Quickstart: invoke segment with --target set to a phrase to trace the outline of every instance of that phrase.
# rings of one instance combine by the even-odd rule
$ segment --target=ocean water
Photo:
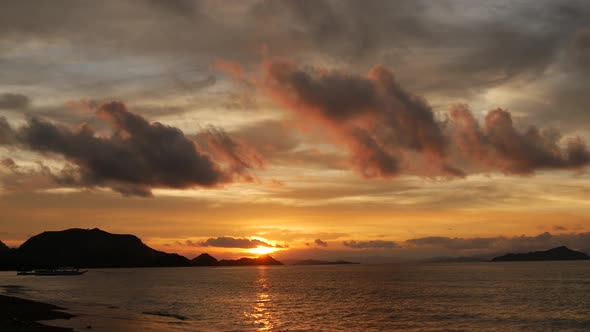
[[[0,272],[0,284],[7,293],[50,302],[70,308],[82,316],[70,322],[53,322],[60,325],[81,328],[91,324],[94,331],[238,331],[321,331],[535,331],[590,331],[590,262],[522,262],[518,263],[489,263],[299,266],[199,268],[91,269],[86,275],[73,277],[50,277],[16,276],[14,272]]]

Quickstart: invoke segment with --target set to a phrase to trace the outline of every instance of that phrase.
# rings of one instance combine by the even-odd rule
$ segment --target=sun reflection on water
[[[271,307],[272,298],[269,289],[269,285],[266,276],[266,267],[259,267],[258,270],[259,275],[255,283],[256,291],[256,296],[255,301],[251,308],[251,312],[244,312],[245,316],[252,319],[258,330],[259,331],[269,331],[273,330],[275,320],[272,314]]]

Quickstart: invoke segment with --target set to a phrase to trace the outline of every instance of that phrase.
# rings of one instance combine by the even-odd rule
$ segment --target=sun
[[[272,247],[258,246],[258,247],[250,249],[249,250],[250,253],[259,255],[263,255],[272,253],[278,250],[280,250],[279,249]]]

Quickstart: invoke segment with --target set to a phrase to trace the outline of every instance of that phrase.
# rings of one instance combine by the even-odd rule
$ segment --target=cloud
[[[265,72],[263,87],[269,95],[301,117],[315,122],[331,131],[336,140],[347,145],[349,150],[351,163],[366,177],[392,177],[404,173],[420,173],[413,165],[422,160],[422,166],[428,165],[433,173],[457,176],[461,175],[460,171],[449,166],[443,158],[448,141],[437,122],[433,111],[424,99],[408,92],[397,83],[389,70],[381,66],[375,66],[367,77],[311,68],[303,68],[291,62],[274,60],[266,62],[264,66]],[[409,153],[422,158],[414,161]]]
[[[0,187],[4,190],[12,192],[24,192],[34,190],[41,190],[54,188],[61,181],[60,176],[65,178],[71,175],[67,174],[71,169],[65,168],[56,174],[47,166],[40,161],[37,161],[34,166],[24,167],[18,164],[11,158],[7,158],[0,160]]]
[[[403,248],[426,248],[443,250],[455,250],[455,254],[459,254],[462,252],[473,252],[490,253],[540,250],[544,250],[563,245],[576,249],[586,249],[590,248],[590,232],[582,233],[569,233],[553,234],[546,232],[535,236],[528,236],[524,235],[520,236],[508,237],[503,236],[493,237],[458,238],[442,237],[425,237],[406,240],[403,244]],[[565,230],[565,228],[560,226],[555,230]]]
[[[234,248],[241,248],[245,249],[256,248],[260,246],[265,247],[271,247],[284,248],[280,245],[275,246],[264,241],[256,239],[243,238],[223,237],[219,237],[215,238],[210,238],[205,241],[197,243],[200,247],[211,247]]]
[[[574,36],[573,36],[569,51],[569,55],[577,66],[577,68],[588,71],[590,68],[590,28],[586,27],[587,28],[582,28],[575,32]]]
[[[418,246],[436,246],[443,247],[449,249],[487,249],[488,247],[498,240],[495,238],[466,238],[468,239],[460,238],[438,237],[426,237],[422,238],[411,239],[404,242],[407,244]]]
[[[1,165],[7,168],[12,169],[16,167],[16,164],[13,159],[9,158],[5,158],[1,160],[0,161],[0,165]]]
[[[328,245],[328,243],[324,241],[320,240],[322,239],[317,239],[313,242],[318,246],[323,247],[327,247]]]
[[[260,155],[254,147],[236,139],[229,135],[226,131],[221,128],[209,126],[197,135],[197,139],[202,139],[205,143],[205,149],[207,147],[216,160],[224,162],[228,165],[229,171],[228,173],[237,175],[249,181],[254,180],[251,170],[257,168],[264,168],[264,163]]]
[[[515,106],[529,114],[530,118],[564,128],[587,132],[587,124],[590,120],[590,113],[586,110],[590,102],[590,96],[587,92],[587,88],[590,84],[590,27],[586,26],[578,29],[567,35],[568,39],[562,51],[562,55],[552,68],[552,75],[548,75],[547,79],[534,82],[524,93],[523,97],[515,103]],[[542,96],[542,98],[527,98],[528,95]]]
[[[590,154],[582,137],[573,137],[563,140],[558,130],[539,129],[532,125],[522,131],[515,126],[510,112],[502,109],[489,110],[481,126],[466,106],[458,105],[451,107],[446,121],[436,119],[436,115],[425,99],[412,94],[401,87],[389,70],[381,66],[375,66],[366,77],[338,72],[307,67],[303,68],[290,61],[271,60],[264,63],[265,72],[262,87],[271,97],[294,112],[297,117],[327,129],[331,132],[337,141],[347,146],[351,163],[363,176],[390,178],[401,174],[458,177],[471,173],[499,171],[516,174],[530,174],[541,169],[575,169],[590,165]]]
[[[343,245],[355,249],[388,249],[399,248],[398,244],[393,241],[379,240],[359,241],[352,240],[348,241],[343,241]]]
[[[6,145],[14,143],[16,139],[16,134],[12,129],[6,118],[0,116],[0,145]]]
[[[0,93],[0,109],[18,110],[22,110],[27,108],[30,106],[31,102],[30,98],[26,95],[13,93]]]
[[[510,112],[502,109],[496,109],[487,113],[483,127],[480,126],[471,113],[465,106],[460,105],[450,109],[450,117],[452,121],[454,139],[458,148],[466,159],[477,164],[496,170],[500,170],[507,173],[528,174],[540,169],[557,169],[578,168],[590,165],[590,154],[585,143],[580,137],[568,138],[564,147],[560,146],[561,133],[556,130],[541,130],[534,126],[530,126],[523,131],[519,131],[515,126]]]
[[[120,102],[110,102],[100,105],[96,110],[96,116],[109,122],[112,130],[110,135],[99,135],[88,125],[82,125],[75,129],[53,124],[37,118],[29,118],[27,124],[13,131],[4,119],[0,119],[0,143],[8,144],[12,143],[37,152],[59,154],[78,169],[61,174],[58,180],[61,184],[91,187],[95,186],[108,187],[124,195],[149,196],[152,188],[172,188],[181,189],[197,187],[211,187],[231,181],[234,172],[244,172],[250,165],[245,164],[236,166],[233,158],[241,154],[238,147],[229,145],[231,139],[221,131],[216,131],[225,140],[213,147],[231,167],[227,170],[205,153],[197,149],[195,143],[184,135],[181,130],[157,122],[151,123],[144,118],[127,110],[126,106]]]
[[[428,90],[444,90],[448,93],[464,94],[521,76],[538,76],[553,61],[569,31],[588,21],[589,5],[582,1],[523,1],[507,6],[479,2],[407,0],[399,1],[376,0],[371,2],[318,0],[310,1],[249,1],[229,7],[214,1],[140,1],[129,3],[112,0],[90,5],[68,0],[53,0],[51,6],[40,6],[34,1],[25,0],[0,7],[0,38],[13,50],[33,42],[50,45],[78,45],[73,52],[90,57],[97,53],[102,56],[135,56],[176,59],[189,56],[196,62],[205,57],[224,57],[246,62],[254,61],[257,51],[263,43],[279,55],[360,66],[370,62],[378,62],[404,69],[404,76]],[[41,60],[43,52],[36,56],[31,53],[33,65],[14,63],[26,70],[25,81],[37,80],[38,76],[53,77]],[[21,78],[24,70],[11,69],[8,74]],[[138,29],[146,33],[138,36]],[[415,75],[416,71],[429,75]]]

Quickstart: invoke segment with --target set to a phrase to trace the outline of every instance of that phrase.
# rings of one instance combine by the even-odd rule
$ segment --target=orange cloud
[[[568,169],[581,168],[590,164],[590,154],[583,140],[577,137],[567,139],[563,147],[560,132],[553,130],[540,130],[532,125],[522,132],[514,126],[511,114],[506,110],[498,109],[488,112],[483,125],[479,124],[467,107],[459,105],[451,107],[447,120],[437,120],[435,113],[426,100],[407,91],[396,81],[392,72],[380,65],[375,66],[366,76],[301,66],[291,60],[270,60],[262,62],[262,77],[255,78],[251,81],[273,99],[290,110],[300,119],[326,129],[336,143],[345,145],[348,149],[350,164],[366,178],[391,178],[403,174],[426,176],[462,177],[471,173],[500,171],[515,174],[530,174],[541,169]],[[230,71],[244,78],[243,69]]]

